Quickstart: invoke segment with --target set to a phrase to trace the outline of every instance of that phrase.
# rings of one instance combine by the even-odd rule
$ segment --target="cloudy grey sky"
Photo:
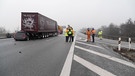
[[[130,18],[135,21],[135,0],[0,0],[0,26],[1,26],[12,32],[16,29],[19,28],[20,30],[21,22],[21,12],[38,12],[52,19],[57,21],[59,25],[66,25],[70,24],[76,30],[83,27],[91,27],[98,28],[102,26],[103,25],[108,25],[111,23],[117,24],[118,25],[126,21]]]

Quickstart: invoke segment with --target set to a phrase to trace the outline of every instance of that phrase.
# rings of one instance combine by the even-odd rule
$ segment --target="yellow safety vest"
[[[65,32],[65,36],[68,36],[67,31],[68,33],[67,29]]]
[[[98,35],[102,35],[102,31],[100,31],[99,30]]]
[[[72,36],[74,36],[74,30],[72,30],[72,34],[73,32]]]

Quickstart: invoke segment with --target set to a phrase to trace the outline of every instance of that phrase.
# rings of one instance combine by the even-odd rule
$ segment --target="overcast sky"
[[[20,30],[21,22],[21,12],[38,12],[52,19],[57,21],[59,25],[66,25],[67,27],[68,23],[70,25],[76,30],[83,27],[91,27],[98,28],[102,26],[103,25],[107,25],[107,26],[111,23],[117,24],[118,25],[126,21],[130,18],[135,21],[135,0],[0,0],[0,26],[1,26],[12,32],[16,29],[19,28]]]

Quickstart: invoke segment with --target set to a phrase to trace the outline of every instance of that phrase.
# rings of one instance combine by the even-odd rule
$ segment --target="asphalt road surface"
[[[34,40],[26,41],[14,41],[14,39],[1,39],[0,42],[0,76],[59,76],[61,72],[63,66],[68,53],[71,45],[73,43],[66,43],[64,39],[66,37],[62,36],[56,36],[58,37],[53,37],[45,39]]]
[[[48,38],[44,39],[33,40],[27,41],[14,41],[14,39],[1,39],[0,42],[0,76],[134,76],[135,74],[135,64],[115,52],[105,44],[108,41],[104,40],[101,41],[97,38],[95,43],[85,41],[86,37],[85,35],[78,33],[75,39],[75,42],[70,42],[66,43],[65,41],[65,37],[62,35],[55,37]]]
[[[107,46],[106,42],[107,42],[106,40],[102,40],[102,41],[97,38],[96,37],[95,43],[90,42],[86,42],[86,35],[80,34],[78,34],[76,40],[75,45],[73,58],[72,65],[71,69],[70,76],[134,76],[135,74],[135,64],[115,52],[110,48]]]

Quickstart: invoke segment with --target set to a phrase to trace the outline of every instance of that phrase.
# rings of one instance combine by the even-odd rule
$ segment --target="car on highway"
[[[12,38],[12,34],[8,33],[6,35],[7,38]]]
[[[28,33],[21,31],[19,31],[15,33],[14,36],[15,41],[22,40],[29,40],[29,38]]]

